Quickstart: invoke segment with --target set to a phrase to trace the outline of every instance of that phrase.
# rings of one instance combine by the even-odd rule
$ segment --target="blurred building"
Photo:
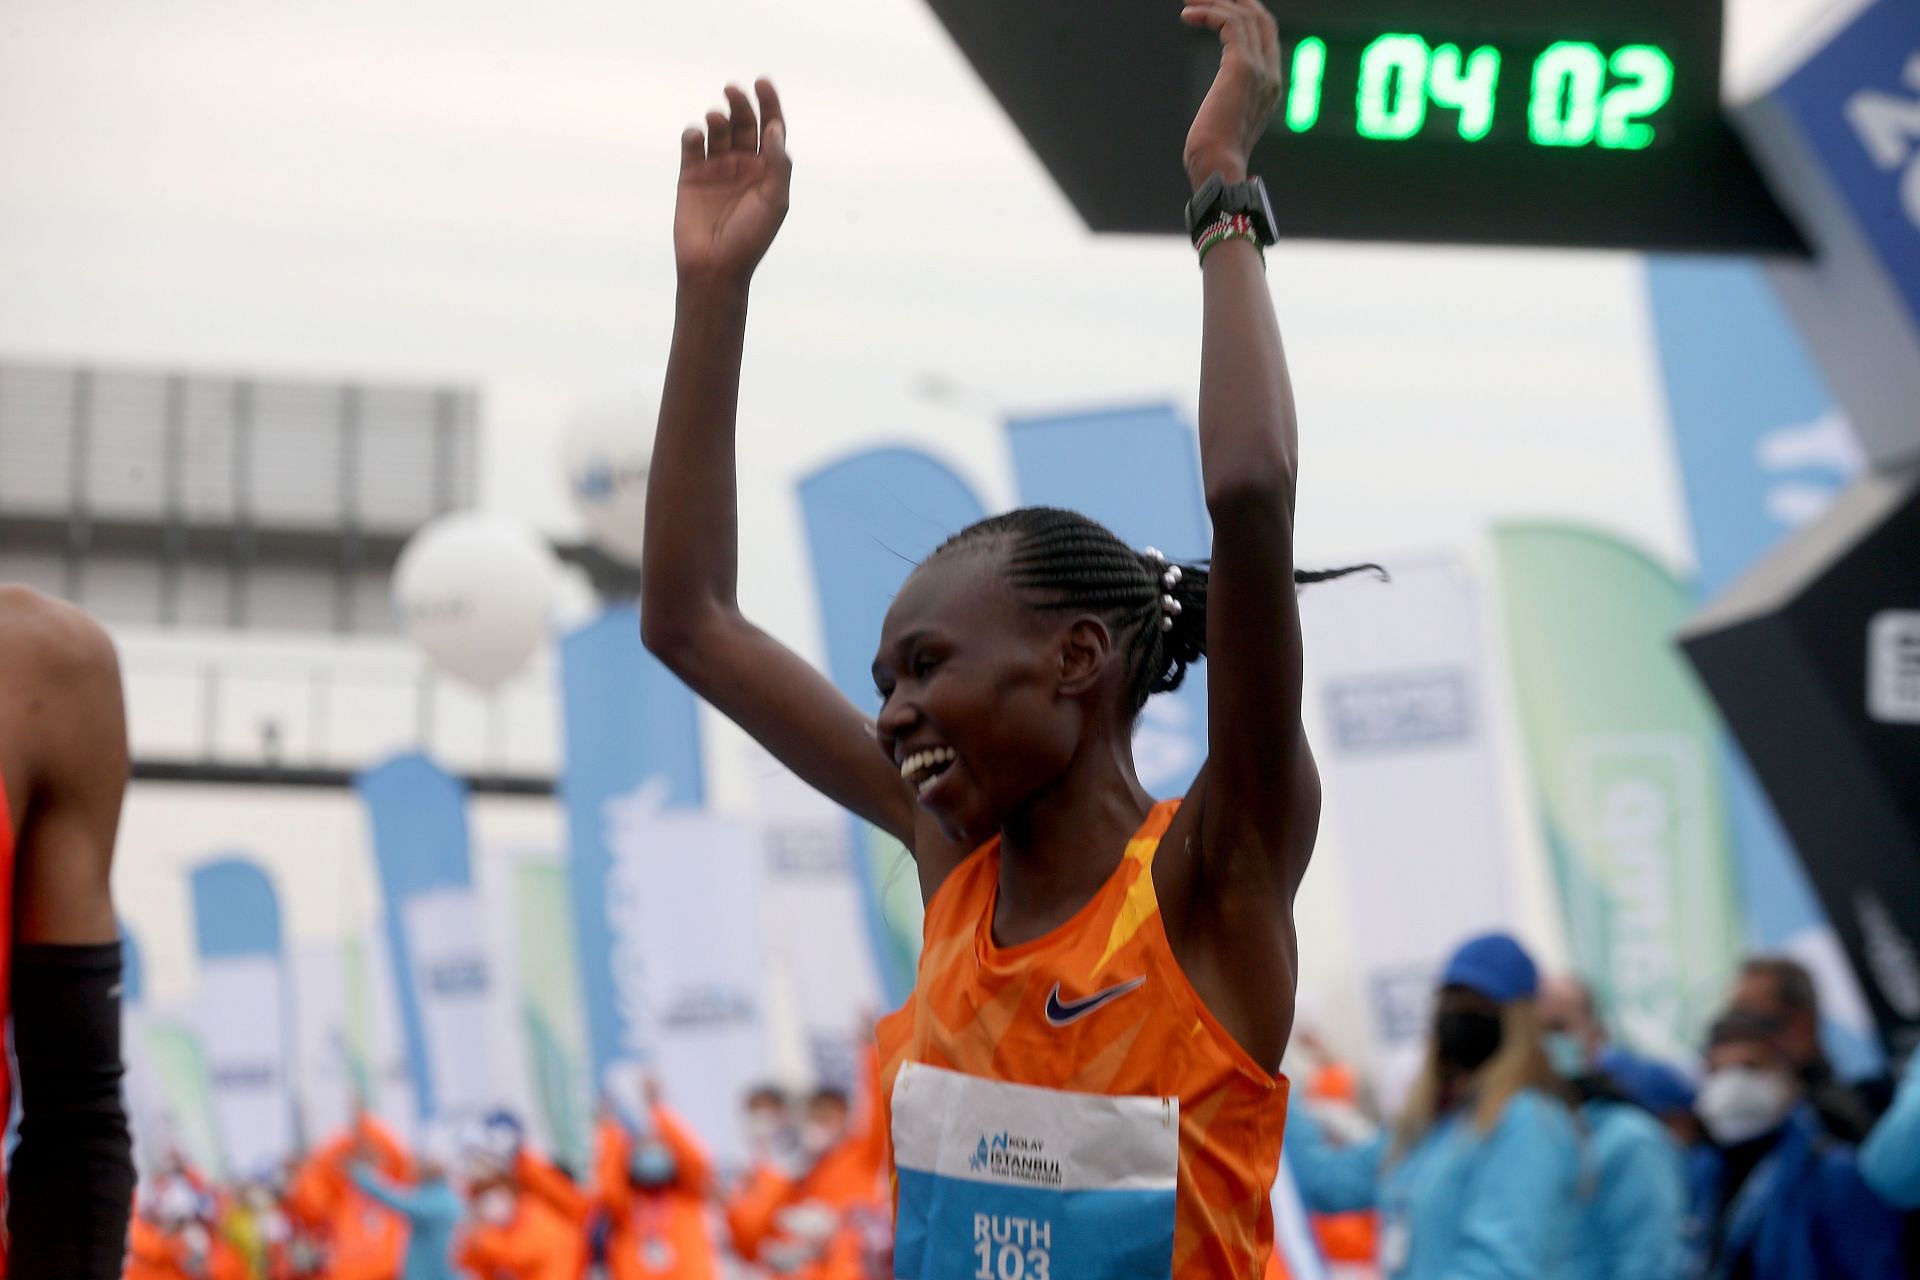
[[[451,766],[515,789],[548,785],[556,759],[550,668],[545,662],[486,699],[433,675],[396,631],[388,580],[405,541],[424,521],[475,503],[481,398],[474,387],[327,381],[0,361],[0,581],[22,582],[79,604],[111,626],[123,654],[138,778],[338,785],[353,771],[394,750],[424,746]]]

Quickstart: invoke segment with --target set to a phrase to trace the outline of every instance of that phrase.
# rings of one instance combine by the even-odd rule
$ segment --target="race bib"
[[[1175,1224],[1179,1125],[1178,1098],[1087,1095],[986,1080],[911,1062],[899,1072],[892,1098],[898,1205],[894,1252],[896,1280],[1170,1280]]]

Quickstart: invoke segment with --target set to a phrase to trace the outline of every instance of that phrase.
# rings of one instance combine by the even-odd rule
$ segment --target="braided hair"
[[[1127,715],[1136,716],[1151,695],[1179,689],[1190,666],[1205,658],[1209,569],[1205,563],[1172,563],[1154,553],[1135,551],[1104,525],[1078,513],[1055,507],[1021,507],[978,521],[943,541],[928,560],[998,542],[1006,544],[1006,571],[1010,587],[1030,608],[1089,613],[1106,623],[1128,662]],[[1296,584],[1325,581],[1363,570],[1385,573],[1374,564],[1336,570],[1295,572]]]

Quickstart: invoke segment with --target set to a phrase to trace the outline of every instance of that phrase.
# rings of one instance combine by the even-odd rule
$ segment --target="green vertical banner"
[[[1618,1037],[1643,1052],[1683,1061],[1697,1053],[1702,1032],[1724,1000],[1741,951],[1736,889],[1716,717],[1672,640],[1692,604],[1687,587],[1644,554],[1604,534],[1557,525],[1512,525],[1494,534],[1514,684],[1532,778],[1576,967],[1592,984]]]
[[[587,1064],[586,1019],[576,953],[571,943],[572,912],[567,868],[561,860],[525,858],[514,866],[515,963],[522,1028],[527,1039],[534,1089],[553,1151],[577,1170],[585,1170],[590,1153],[591,1113]]]

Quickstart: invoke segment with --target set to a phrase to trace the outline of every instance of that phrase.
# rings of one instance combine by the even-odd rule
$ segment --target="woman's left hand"
[[[1262,0],[1185,0],[1181,20],[1217,31],[1222,45],[1221,67],[1194,120],[1186,141],[1184,160],[1191,182],[1197,188],[1211,173],[1220,172],[1229,183],[1245,179],[1253,149],[1265,131],[1280,97],[1281,81],[1277,28]]]

